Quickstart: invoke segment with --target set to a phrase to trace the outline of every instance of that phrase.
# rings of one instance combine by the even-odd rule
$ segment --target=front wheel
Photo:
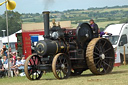
[[[56,55],[55,56],[52,63],[52,69],[54,76],[58,79],[63,79],[68,78],[71,72],[71,66],[70,61],[67,55],[63,53],[60,53]]]
[[[41,60],[39,56],[35,54],[30,55],[26,60],[25,63],[25,70],[24,68],[26,76],[29,80],[39,80],[42,76],[43,72],[39,70],[40,69],[36,66],[40,64],[41,64]]]

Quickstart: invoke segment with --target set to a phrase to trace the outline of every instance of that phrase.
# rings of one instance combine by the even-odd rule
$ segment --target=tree
[[[21,25],[22,21],[20,18],[21,16],[18,12],[8,11],[8,19],[9,31],[9,35],[15,33],[15,32],[20,30],[21,29]],[[6,30],[6,21],[5,14],[4,12],[3,17],[0,17],[0,36],[2,36],[2,34],[1,30]]]

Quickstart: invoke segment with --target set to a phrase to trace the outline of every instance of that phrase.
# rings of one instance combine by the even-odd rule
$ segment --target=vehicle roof
[[[119,35],[122,28],[122,30],[123,30],[126,24],[128,25],[128,23],[121,23],[123,24],[116,24],[110,25],[107,27],[106,28],[104,31],[105,32],[112,33],[112,35]]]

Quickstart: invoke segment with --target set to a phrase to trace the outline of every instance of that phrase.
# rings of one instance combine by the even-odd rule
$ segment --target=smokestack
[[[44,28],[45,36],[43,37],[48,38],[50,37],[49,32],[49,13],[51,12],[47,11],[45,11],[43,12],[44,24]]]

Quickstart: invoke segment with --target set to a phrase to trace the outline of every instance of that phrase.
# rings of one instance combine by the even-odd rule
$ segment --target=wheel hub
[[[101,59],[105,59],[105,54],[102,54],[100,55]]]
[[[61,68],[64,69],[65,67],[64,63],[63,65],[62,63]]]

